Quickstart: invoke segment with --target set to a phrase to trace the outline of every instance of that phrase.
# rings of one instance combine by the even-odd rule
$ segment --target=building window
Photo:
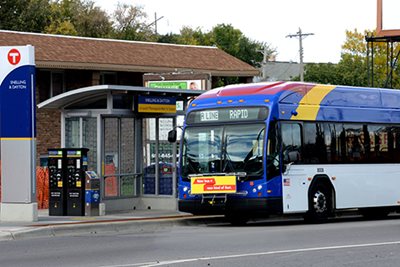
[[[65,92],[65,79],[64,72],[52,71],[51,70],[50,81],[50,97],[53,97],[62,93]]]
[[[117,83],[117,74],[114,72],[101,72],[100,75],[100,84],[106,84],[111,85],[109,84],[116,85]]]

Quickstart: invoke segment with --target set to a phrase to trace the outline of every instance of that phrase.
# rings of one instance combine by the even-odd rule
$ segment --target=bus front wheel
[[[309,209],[305,217],[307,221],[318,223],[325,222],[328,218],[332,211],[332,191],[328,187],[323,184],[318,184],[312,188],[310,192],[309,199]]]

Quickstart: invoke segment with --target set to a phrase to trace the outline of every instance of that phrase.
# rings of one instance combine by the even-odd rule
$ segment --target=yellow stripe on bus
[[[297,115],[292,115],[291,120],[315,120],[320,108],[320,104],[327,94],[328,94],[337,86],[327,85],[316,85],[310,90],[308,92],[301,100],[297,109],[296,108]]]

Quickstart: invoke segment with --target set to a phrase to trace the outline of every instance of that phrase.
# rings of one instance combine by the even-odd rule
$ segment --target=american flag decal
[[[290,186],[290,178],[284,178],[283,181],[283,185],[286,186]]]

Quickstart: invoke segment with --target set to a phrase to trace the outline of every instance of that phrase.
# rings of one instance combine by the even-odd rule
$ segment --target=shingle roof
[[[176,70],[188,70],[196,72],[210,73],[214,76],[253,76],[258,75],[258,70],[246,63],[234,57],[215,47],[166,44],[146,42],[129,41],[109,39],[102,39],[41,34],[0,30],[0,46],[33,45],[35,48],[36,67],[45,68],[85,69],[142,72],[168,72]]]

